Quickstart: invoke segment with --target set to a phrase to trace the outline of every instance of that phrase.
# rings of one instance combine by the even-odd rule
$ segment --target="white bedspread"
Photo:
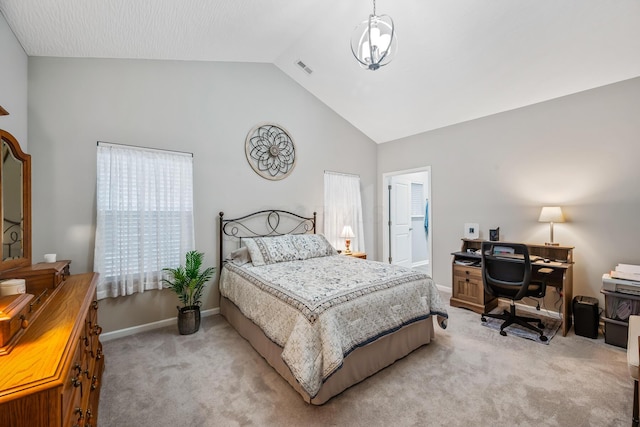
[[[266,336],[283,348],[282,357],[294,376],[312,399],[317,394],[323,382],[342,365],[343,358],[353,350],[410,323],[436,315],[440,326],[445,329],[448,315],[433,281],[429,276],[409,269],[373,261],[367,261],[341,255],[283,262],[256,267],[250,264],[241,267],[227,262],[221,273],[220,292],[237,306],[245,316],[261,327]]]

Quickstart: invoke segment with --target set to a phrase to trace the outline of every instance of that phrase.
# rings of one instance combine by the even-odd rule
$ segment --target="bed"
[[[219,216],[220,292],[220,313],[309,404],[319,405],[431,341],[434,336],[434,322],[445,329],[448,316],[435,285],[429,276],[413,270],[374,261],[369,261],[338,254],[323,235],[316,233],[316,215],[306,217],[282,210],[263,210],[239,218],[227,219],[221,211]]]

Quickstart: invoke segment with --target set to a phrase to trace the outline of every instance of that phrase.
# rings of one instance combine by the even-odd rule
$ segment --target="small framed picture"
[[[499,232],[500,228],[498,227],[495,229],[490,229],[489,236],[490,234],[490,241],[499,241]]]
[[[464,237],[468,239],[478,239],[479,237],[479,224],[475,223],[465,223],[464,226]]]

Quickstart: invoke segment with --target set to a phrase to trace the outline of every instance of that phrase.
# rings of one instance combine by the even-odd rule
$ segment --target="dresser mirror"
[[[0,130],[2,161],[0,165],[0,211],[3,219],[2,246],[2,259],[0,263],[0,272],[11,269],[31,265],[31,156],[23,152],[17,140],[8,132]]]

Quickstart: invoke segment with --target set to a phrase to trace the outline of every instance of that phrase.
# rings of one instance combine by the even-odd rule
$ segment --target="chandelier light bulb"
[[[375,1],[374,4],[374,10],[367,20],[360,23],[355,29],[351,39],[351,48],[354,56],[363,67],[372,70],[376,70],[382,66],[387,65],[393,58],[397,50],[398,43],[394,28],[393,20],[388,15],[375,15]]]

